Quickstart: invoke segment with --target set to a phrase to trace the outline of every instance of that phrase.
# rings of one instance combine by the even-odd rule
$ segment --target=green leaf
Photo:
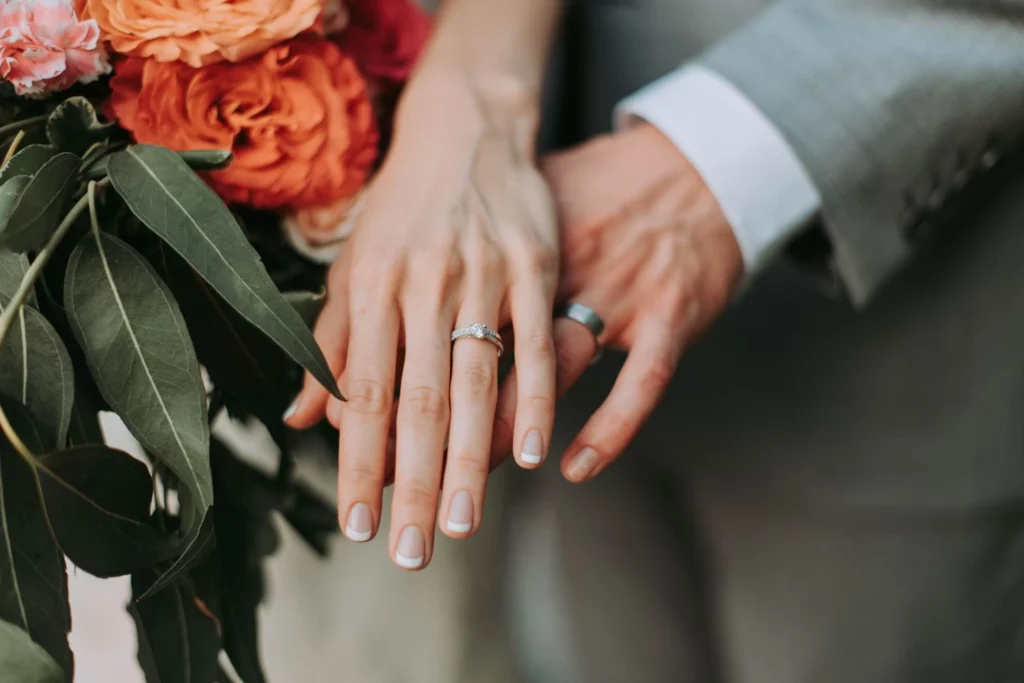
[[[144,590],[138,599],[146,600],[159,593],[169,586],[185,572],[193,568],[204,559],[215,548],[214,517],[208,510],[204,510],[204,515],[192,534],[186,539],[184,551],[177,558],[174,563]]]
[[[223,393],[230,409],[255,416],[270,427],[279,422],[292,397],[285,379],[289,369],[295,367],[282,351],[233,309],[179,256],[165,248],[161,265],[165,278],[181,307],[199,358],[215,387]]]
[[[148,599],[134,602],[127,608],[136,623],[139,645],[138,658],[148,683],[212,683],[217,675],[220,646],[219,625],[211,611],[195,592],[182,582],[176,582],[166,590]],[[132,577],[133,593],[137,598],[142,582],[137,577]]]
[[[51,159],[58,153],[58,149],[50,145],[35,144],[25,146],[18,151],[0,171],[0,185],[16,176],[33,176]]]
[[[212,149],[210,150],[201,150],[179,151],[178,154],[187,165],[194,170],[217,170],[225,168],[232,162],[232,153],[228,150],[220,150]]]
[[[76,381],[74,400],[72,406],[71,417],[68,434],[68,444],[72,447],[77,447],[93,445],[102,445],[105,441],[99,421],[99,410],[90,392],[86,390],[81,381]],[[80,374],[77,379],[82,380],[83,378]]]
[[[59,447],[64,447],[70,422],[74,392],[74,374],[70,358],[59,335],[43,315],[33,308],[23,307],[0,351],[0,390],[26,405],[48,437]]]
[[[93,143],[106,141],[117,128],[113,123],[101,123],[92,105],[83,97],[72,97],[57,106],[51,114],[46,126],[47,136],[52,144],[62,150],[82,156]]]
[[[4,305],[11,300],[27,273],[29,262],[26,256],[4,249],[0,249],[0,300]],[[36,301],[34,293],[30,293],[25,302],[29,305],[35,307]]]
[[[64,301],[68,317],[101,394],[149,453],[166,464],[189,489],[198,510],[204,511],[214,503],[209,460],[209,430],[205,391],[201,380],[198,361],[178,305],[165,285],[147,261],[131,247],[113,236],[100,233],[84,237],[70,258],[65,279]]]
[[[217,150],[195,150],[193,151],[182,151],[176,152],[190,168],[197,171],[219,170],[227,167],[231,162],[233,158],[231,151]],[[109,156],[101,157],[86,170],[86,178],[96,180],[108,175]]]
[[[64,208],[70,195],[74,188],[78,170],[79,158],[71,153],[59,153],[46,162],[20,193],[20,197],[6,221],[0,222],[0,245],[21,252],[35,250],[44,244],[56,228],[63,215]],[[5,189],[22,176],[17,176],[0,189]],[[0,210],[0,219],[5,215]]]
[[[130,455],[102,446],[91,446],[47,454],[40,459],[43,466],[38,472],[44,502],[59,546],[76,566],[98,577],[126,575],[153,566],[174,556],[177,544],[175,539],[162,537],[149,521],[152,496],[152,481],[148,468]]]
[[[228,209],[212,190],[190,170],[178,155],[162,147],[139,145],[114,154],[109,163],[110,178],[115,188],[132,210],[147,226],[176,251],[232,306],[245,318],[261,330],[333,393],[340,396],[331,372],[310,331],[274,285],[262,264]]]
[[[313,329],[315,323],[324,305],[326,298],[326,289],[319,292],[288,292],[284,293],[285,298],[295,309],[309,328]]]
[[[6,437],[0,437],[0,618],[22,629],[55,660],[65,673],[68,680],[72,678],[73,658],[66,639],[71,625],[64,559],[51,532],[40,498],[37,479],[32,467],[16,451]],[[35,426],[26,409],[12,400],[0,397],[0,402],[14,430],[29,449],[39,453],[52,445]]]
[[[5,226],[17,207],[22,195],[33,179],[29,176],[15,176],[6,181],[0,188],[0,229]]]
[[[0,680],[15,683],[64,683],[65,677],[60,667],[49,654],[32,640],[27,633],[13,624],[0,619]]]

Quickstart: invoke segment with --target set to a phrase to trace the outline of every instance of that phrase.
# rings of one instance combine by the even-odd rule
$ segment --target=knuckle
[[[470,453],[460,452],[449,456],[447,467],[464,475],[468,474],[473,476],[474,479],[484,479],[489,473],[489,457]]]
[[[641,375],[640,386],[641,391],[648,392],[661,392],[671,381],[675,373],[675,364],[665,357],[659,357],[651,360],[648,366]]]
[[[475,360],[464,362],[460,371],[461,384],[470,399],[484,399],[496,392],[496,369],[492,363]]]
[[[557,272],[558,264],[558,255],[555,250],[545,246],[537,245],[531,245],[522,249],[519,254],[520,268],[525,277],[536,280],[545,280],[550,278]]]
[[[488,239],[478,239],[472,241],[465,249],[466,261],[477,271],[492,277],[504,273],[506,261],[503,251],[492,241]]]
[[[439,494],[438,487],[430,487],[427,482],[417,480],[396,483],[395,497],[399,505],[405,508],[420,509],[433,511],[436,507]]]
[[[432,422],[448,422],[449,405],[447,397],[442,391],[436,388],[427,386],[417,386],[400,396],[400,406],[404,406],[410,418],[415,421]]]
[[[555,346],[555,360],[560,371],[564,371],[573,368],[585,362],[589,362],[590,358],[583,355],[587,352],[582,348],[582,344],[568,343],[562,343]]]
[[[352,379],[348,385],[347,402],[343,405],[350,410],[359,414],[371,416],[382,416],[389,415],[391,404],[391,393],[379,382],[368,379]]]
[[[379,249],[372,249],[360,255],[353,263],[350,278],[354,289],[361,293],[373,291],[391,292],[402,277],[403,263],[399,255],[391,250]]]
[[[548,395],[538,395],[525,396],[522,400],[524,409],[529,411],[532,415],[543,415],[554,414],[556,406],[555,397]]]
[[[556,352],[554,339],[552,334],[536,333],[530,333],[528,334],[516,337],[517,355],[529,358],[535,361],[552,361],[556,360]]]
[[[384,476],[383,468],[362,460],[343,463],[339,468],[340,478],[346,490],[353,492],[361,492],[378,490],[382,487]],[[355,495],[356,498],[362,499],[363,495]]]

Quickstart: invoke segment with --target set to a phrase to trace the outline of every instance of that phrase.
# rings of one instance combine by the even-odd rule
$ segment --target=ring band
[[[594,338],[595,343],[597,347],[594,357],[590,363],[593,363],[600,359],[603,351],[600,341],[600,336],[603,332],[605,328],[605,324],[602,318],[592,309],[582,304],[574,302],[569,302],[559,313],[559,315],[582,325],[590,331]]]
[[[497,349],[499,358],[503,354],[504,350],[504,346],[500,334],[486,325],[481,323],[475,323],[467,327],[459,328],[453,331],[451,335],[451,341],[454,342],[460,339],[468,338],[484,340],[494,345]]]

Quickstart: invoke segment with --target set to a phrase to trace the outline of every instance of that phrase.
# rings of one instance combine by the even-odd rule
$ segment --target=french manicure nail
[[[589,447],[585,447],[577,453],[567,468],[567,473],[572,480],[581,481],[587,478],[594,469],[598,462],[598,455],[596,451]]]
[[[448,531],[455,533],[467,533],[472,529],[473,523],[473,501],[471,495],[465,490],[456,492],[449,505],[448,518],[446,524]]]
[[[537,464],[542,461],[544,448],[540,431],[537,429],[532,429],[527,433],[522,445],[520,456],[523,462],[529,464]]]
[[[425,543],[423,534],[417,527],[410,525],[404,528],[400,536],[395,555],[395,561],[401,567],[407,569],[417,569],[423,565],[425,554]]]
[[[282,419],[286,421],[292,417],[297,411],[299,404],[299,400],[297,397],[290,405],[286,410],[284,414]]]
[[[350,540],[358,542],[364,542],[370,539],[372,535],[372,515],[370,509],[366,503],[358,503],[353,506],[349,512],[346,524],[345,534]]]

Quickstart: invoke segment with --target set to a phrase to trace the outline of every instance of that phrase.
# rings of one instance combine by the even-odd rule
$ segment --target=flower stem
[[[49,114],[43,114],[10,123],[0,127],[0,138],[6,137],[9,134],[29,128],[41,123],[45,123],[49,118]]]
[[[95,189],[109,182],[105,179],[98,182],[90,181],[87,193],[78,200],[59,225],[44,247],[39,252],[27,270],[18,288],[7,305],[0,314],[0,347],[1,349],[13,325],[15,318],[21,310],[35,283],[41,275],[44,268],[56,250],[59,244],[81,214],[88,208],[95,217]],[[33,455],[12,427],[2,407],[0,407],[0,429],[23,458],[33,463]]]
[[[0,170],[6,167],[11,158],[13,157],[25,136],[25,131],[20,129],[8,149],[1,163],[0,161]]]

